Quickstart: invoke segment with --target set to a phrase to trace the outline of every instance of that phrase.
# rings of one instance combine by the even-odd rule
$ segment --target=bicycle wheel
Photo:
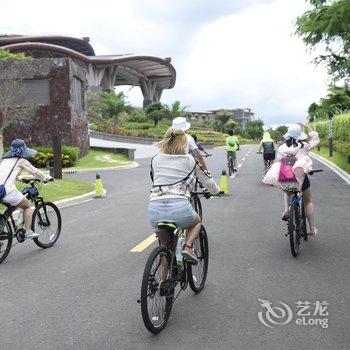
[[[62,224],[61,216],[59,210],[56,205],[50,202],[45,202],[38,205],[38,207],[34,210],[32,222],[32,230],[40,235],[38,238],[32,239],[39,247],[44,248],[48,248],[54,245],[58,239],[61,231],[61,222]]]
[[[141,289],[141,309],[142,317],[145,327],[152,333],[157,334],[165,327],[169,318],[173,302],[174,286],[172,285],[173,281],[169,269],[171,261],[171,254],[168,248],[162,246],[154,248],[147,261],[143,275]]]
[[[190,201],[192,206],[194,209],[198,214],[201,219],[202,219],[202,207],[200,199],[197,194],[193,194]]]
[[[228,174],[230,177],[233,173],[233,161],[232,156],[229,156],[228,159]]]
[[[209,258],[209,250],[207,234],[203,225],[201,231],[193,244],[193,247],[198,258],[198,264],[196,265],[191,264],[187,264],[188,279],[190,287],[195,293],[199,293],[203,288],[205,284],[207,275]]]
[[[288,232],[290,240],[290,244],[291,250],[293,257],[297,256],[299,251],[300,239],[301,235],[300,234],[300,218],[299,205],[295,204],[292,204],[290,210],[289,214],[288,227]]]
[[[302,200],[301,209],[301,234],[302,236],[305,241],[308,239],[307,234],[306,217],[305,213],[305,209],[303,201]]]
[[[12,238],[13,240],[12,230],[10,225],[8,221],[4,221],[7,219],[3,218],[0,218],[0,228],[1,226],[0,235],[0,263],[1,263],[5,260],[9,253],[11,249],[12,245]]]

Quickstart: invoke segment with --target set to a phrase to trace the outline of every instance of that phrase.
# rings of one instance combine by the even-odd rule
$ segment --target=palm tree
[[[174,101],[176,102],[172,103],[170,107],[168,105],[167,108],[169,112],[169,115],[172,119],[178,117],[186,117],[186,112],[185,110],[188,106],[181,107],[181,105],[180,101]]]

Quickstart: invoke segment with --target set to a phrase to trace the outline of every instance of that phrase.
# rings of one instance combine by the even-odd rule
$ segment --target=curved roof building
[[[176,71],[172,64],[170,58],[161,58],[152,56],[128,54],[122,55],[109,55],[97,56],[93,48],[89,42],[89,38],[77,38],[62,36],[34,36],[12,35],[0,35],[0,48],[9,50],[13,52],[23,52],[35,58],[61,58],[66,57],[85,65],[87,72],[87,78],[89,85],[92,90],[112,90],[115,86],[126,85],[139,86],[142,91],[144,99],[144,107],[153,101],[159,101],[163,90],[174,87],[176,79]]]

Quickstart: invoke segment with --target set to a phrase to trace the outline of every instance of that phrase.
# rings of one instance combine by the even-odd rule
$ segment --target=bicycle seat
[[[159,222],[156,224],[158,228],[162,229],[173,230],[177,229],[177,225],[173,222],[169,222],[163,221],[164,222]]]

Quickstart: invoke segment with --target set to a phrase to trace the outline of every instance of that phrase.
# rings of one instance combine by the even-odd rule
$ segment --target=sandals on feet
[[[318,229],[315,227],[311,227],[311,229],[308,233],[309,236],[316,236],[318,232]]]
[[[284,212],[282,218],[283,221],[288,221],[289,219],[289,212]]]

